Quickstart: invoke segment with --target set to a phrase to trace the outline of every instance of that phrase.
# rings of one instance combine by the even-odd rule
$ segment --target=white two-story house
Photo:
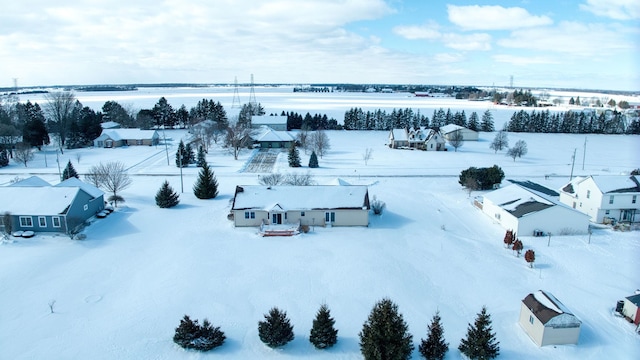
[[[640,222],[640,176],[631,175],[597,175],[599,176],[579,177],[574,179],[560,189],[560,201],[569,206],[590,216],[591,222],[602,223],[614,221],[635,222]]]

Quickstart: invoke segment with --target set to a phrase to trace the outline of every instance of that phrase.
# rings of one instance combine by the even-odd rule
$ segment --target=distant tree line
[[[505,125],[504,130],[511,132],[552,133],[595,134],[640,134],[640,126],[638,118],[634,118],[629,122],[624,114],[614,111],[608,116],[604,111],[599,114],[591,113],[569,111],[557,113],[553,113],[548,110],[527,112],[521,110],[514,113],[511,118]]]
[[[310,131],[323,130],[341,130],[342,126],[338,124],[337,120],[333,118],[328,118],[327,114],[316,114],[312,115],[308,112],[303,116],[296,112],[288,112],[282,111],[281,116],[287,116],[287,130],[302,129]]]

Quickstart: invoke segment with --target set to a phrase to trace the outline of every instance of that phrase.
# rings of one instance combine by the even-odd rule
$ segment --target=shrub
[[[271,348],[274,348],[283,346],[294,339],[293,327],[290,323],[290,321],[287,317],[286,312],[282,311],[275,307],[274,307],[268,312],[270,313],[264,315],[265,319],[264,321],[259,321],[258,326],[259,337],[261,341]]]
[[[193,349],[201,351],[208,351],[214,348],[221,346],[224,342],[226,338],[224,334],[219,327],[213,327],[207,319],[204,319],[202,326],[198,325],[198,320],[192,321],[186,314],[176,329],[173,339],[174,342],[183,348],[188,349]]]
[[[459,177],[459,184],[464,187],[473,186],[475,190],[484,190],[492,189],[494,185],[501,183],[505,176],[501,168],[496,165],[488,168],[481,168],[471,167],[462,171]]]
[[[370,204],[372,210],[375,215],[381,215],[383,212],[386,206],[385,202],[382,201],[376,198],[375,194]]]

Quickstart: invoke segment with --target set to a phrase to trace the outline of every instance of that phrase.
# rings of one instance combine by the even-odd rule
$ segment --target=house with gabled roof
[[[551,293],[541,290],[526,296],[521,303],[521,309],[519,319],[519,324],[531,339],[539,346],[571,344],[577,344],[579,339],[580,331],[582,322],[573,314],[556,298]]]
[[[159,144],[159,133],[155,130],[127,129],[104,129],[99,137],[94,140],[94,147],[107,148],[113,148],[125,146],[142,145],[150,146]]]
[[[390,148],[407,148],[418,149],[428,151],[442,151],[446,150],[445,145],[445,140],[439,131],[427,128],[417,128],[409,130],[403,129],[392,129],[389,134],[389,140],[388,144]]]
[[[622,313],[628,320],[637,326],[640,325],[640,293],[636,291],[636,294],[628,296],[623,300],[623,304]]]
[[[57,232],[65,232],[80,225],[104,209],[104,193],[97,188],[76,178],[71,178],[53,186],[39,177],[32,177],[8,186],[0,187],[0,213],[10,213],[12,231]]]
[[[251,137],[253,141],[258,147],[263,149],[276,148],[290,148],[293,143],[295,142],[295,138],[287,131],[283,131],[275,130],[270,127],[266,126],[261,126],[258,130],[252,133]]]
[[[482,211],[506,229],[509,229],[520,235],[532,235],[541,233],[562,234],[583,234],[588,232],[589,222],[588,216],[563,204],[544,193],[534,190],[531,186],[525,187],[515,183],[487,193],[483,196],[482,205]]]
[[[478,141],[479,136],[479,132],[454,124],[446,124],[448,125],[441,126],[439,130],[442,135],[445,139],[445,140],[449,141],[451,137],[454,133],[459,132],[462,136],[462,141]]]
[[[409,146],[409,137],[407,129],[391,129],[389,133],[389,137],[388,146],[393,149],[401,148]]]
[[[297,224],[312,226],[368,226],[370,205],[367,186],[349,185],[340,186],[328,185],[304,186],[291,186],[285,185],[273,186],[251,185],[236,186],[231,212],[233,216],[234,225],[238,227],[257,227],[263,225]]]
[[[576,177],[560,189],[560,202],[588,215],[592,222],[599,223],[616,221],[629,222],[640,222],[640,176],[634,175],[595,175],[586,177]]]

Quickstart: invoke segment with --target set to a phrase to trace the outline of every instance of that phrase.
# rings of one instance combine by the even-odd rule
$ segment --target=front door
[[[282,214],[280,213],[276,213],[272,214],[272,224],[282,224]]]
[[[327,223],[331,223],[335,222],[335,212],[326,212],[325,215],[325,222]]]

